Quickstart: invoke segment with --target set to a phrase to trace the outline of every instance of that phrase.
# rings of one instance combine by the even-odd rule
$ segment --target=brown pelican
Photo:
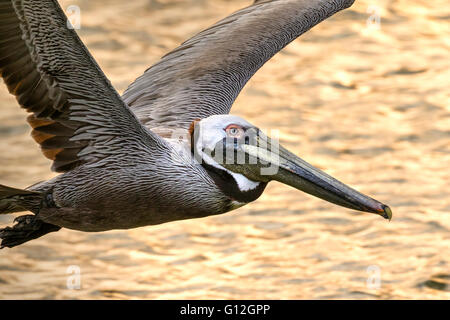
[[[312,166],[280,146],[271,150],[276,143],[242,118],[228,114],[235,99],[245,84],[262,65],[290,42],[326,18],[351,5],[355,0],[257,0],[250,6],[234,13],[193,37],[165,56],[129,86],[122,97],[115,90],[72,28],[67,27],[67,18],[56,0],[0,0],[0,72],[9,90],[30,114],[27,120],[33,129],[32,136],[40,145],[45,156],[53,161],[52,170],[62,173],[50,180],[35,184],[24,190],[0,186],[0,214],[29,210],[32,214],[17,216],[15,225],[0,230],[1,247],[12,247],[64,227],[89,232],[132,228],[224,213],[258,199],[269,181],[275,180],[344,207],[377,214],[390,219],[392,214],[389,207],[351,188]],[[263,169],[276,168],[271,174],[263,174]]]

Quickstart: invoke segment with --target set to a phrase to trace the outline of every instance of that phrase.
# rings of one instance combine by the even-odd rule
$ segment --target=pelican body
[[[67,24],[67,18],[56,0],[0,0],[0,73],[9,90],[30,114],[27,120],[33,129],[32,136],[41,147],[43,154],[53,161],[52,170],[62,173],[50,180],[37,183],[25,189],[17,189],[0,185],[0,215],[27,210],[32,213],[16,217],[15,225],[0,230],[1,247],[13,247],[62,228],[91,232],[132,228],[225,213],[258,199],[269,181],[278,181],[333,203],[356,210],[375,213],[390,219],[392,214],[389,207],[347,186],[294,155],[242,118],[228,114],[235,99],[248,80],[263,64],[290,42],[321,21],[352,4],[354,0],[259,0],[201,32],[165,56],[131,84],[122,97],[117,93],[77,35]]]

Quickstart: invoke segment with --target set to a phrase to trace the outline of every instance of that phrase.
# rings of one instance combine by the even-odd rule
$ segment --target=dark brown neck
[[[203,161],[202,165],[218,187],[222,192],[232,200],[237,201],[243,203],[248,203],[253,201],[260,197],[266,186],[268,182],[261,182],[253,189],[248,190],[244,191],[240,189],[236,180],[230,173],[226,171],[208,164]]]

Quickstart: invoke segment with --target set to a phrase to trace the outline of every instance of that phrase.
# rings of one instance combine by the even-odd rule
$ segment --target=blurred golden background
[[[64,229],[18,247],[0,251],[0,299],[98,299],[109,298],[142,299],[450,299],[450,58],[450,4],[443,0],[357,0],[353,6],[322,23],[290,45],[262,68],[243,90],[232,111],[265,130],[279,129],[281,143],[306,160],[359,190],[391,206],[394,214],[391,223],[375,215],[359,213],[332,205],[275,182],[271,183],[258,201],[225,215],[124,231],[85,233]],[[150,65],[183,41],[234,11],[250,4],[252,0],[61,0],[63,9],[76,4],[81,10],[81,29],[77,32],[120,93]],[[0,184],[23,187],[51,177],[50,164],[30,137],[25,114],[3,84],[0,88]],[[71,275],[69,266],[79,266],[82,288],[71,290],[66,286]],[[0,226],[12,225],[13,216],[0,216]]]

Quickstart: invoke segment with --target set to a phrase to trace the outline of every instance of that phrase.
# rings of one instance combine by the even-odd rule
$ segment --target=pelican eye
[[[225,130],[228,136],[234,138],[240,138],[244,136],[244,129],[240,126],[235,124],[231,124],[226,127]]]

